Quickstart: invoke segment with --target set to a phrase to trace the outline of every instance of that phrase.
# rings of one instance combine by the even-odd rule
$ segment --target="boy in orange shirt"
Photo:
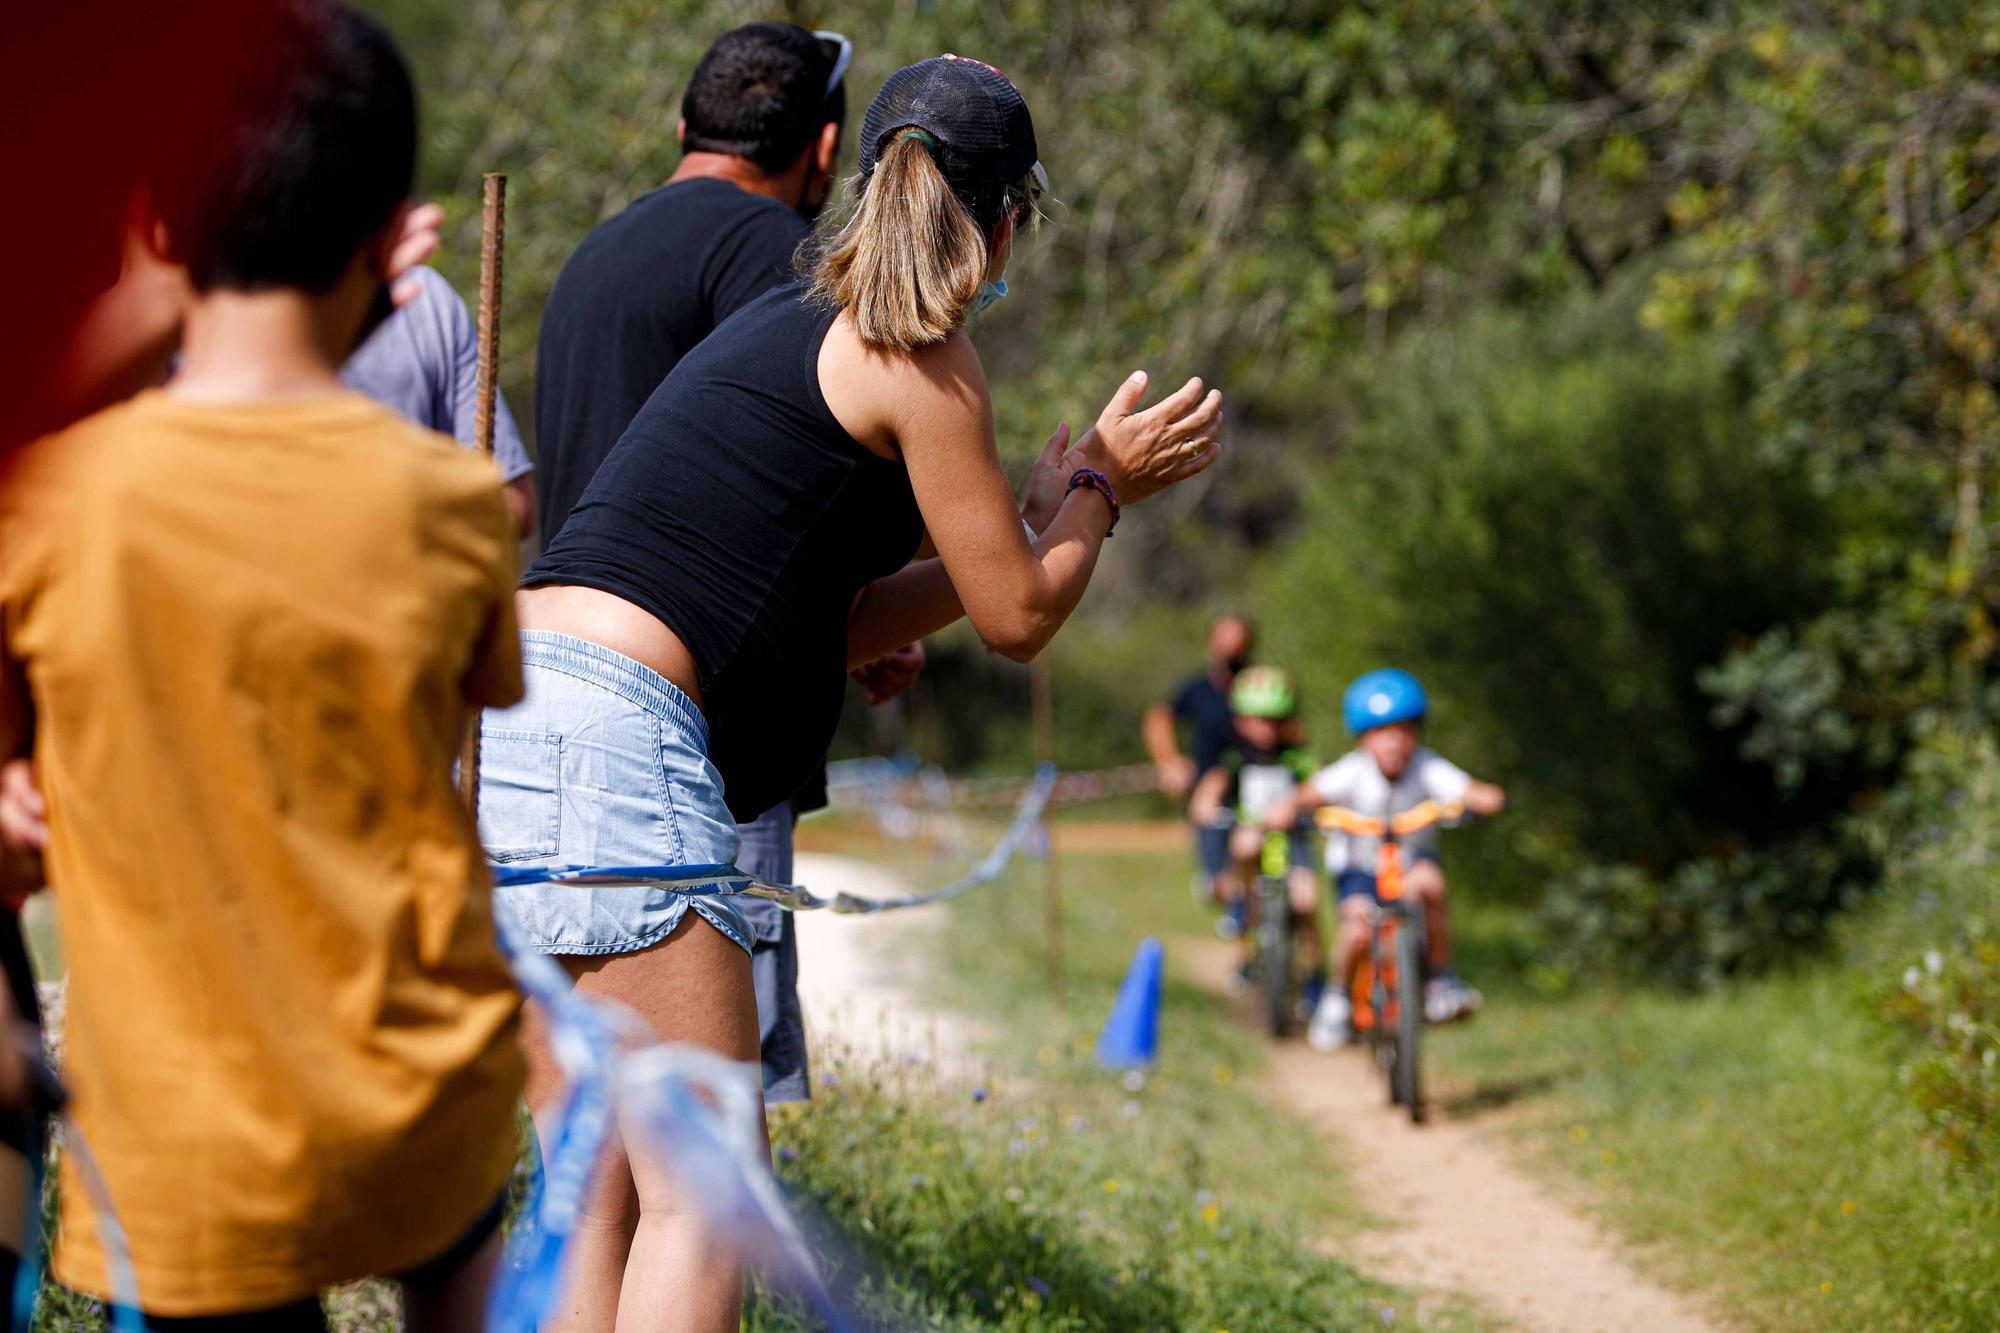
[[[411,80],[385,31],[343,6],[275,4],[270,38],[243,53],[271,71],[260,103],[217,129],[209,179],[162,182],[155,194],[164,252],[185,268],[195,291],[176,380],[29,447],[0,488],[0,754],[20,755],[0,788],[6,842],[43,853],[70,969],[65,1077],[129,1239],[143,1308],[155,1325],[320,1329],[319,1288],[372,1273],[402,1277],[411,1329],[475,1329],[498,1246],[500,1203],[517,1142],[517,997],[494,943],[486,865],[450,774],[469,708],[515,702],[522,690],[512,614],[512,532],[495,467],[341,387],[337,374],[381,291],[408,206],[416,143]],[[108,1286],[85,1189],[66,1177],[57,1277],[99,1294]]]

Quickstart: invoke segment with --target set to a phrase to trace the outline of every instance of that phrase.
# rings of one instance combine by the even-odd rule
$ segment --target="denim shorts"
[[[527,695],[512,708],[487,710],[481,725],[479,820],[481,838],[493,862],[514,867],[545,865],[613,866],[733,863],[739,836],[724,802],[721,777],[707,756],[707,722],[684,693],[658,673],[605,647],[555,632],[525,631],[520,635]],[[658,888],[539,884],[498,889],[495,903],[524,944],[547,954],[601,955],[640,950],[667,939],[691,908],[747,952],[752,932],[732,897],[681,894]]]

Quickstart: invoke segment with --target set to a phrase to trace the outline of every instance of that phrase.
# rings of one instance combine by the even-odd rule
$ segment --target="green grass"
[[[1090,1049],[1140,935],[1206,930],[1207,916],[1190,905],[1184,856],[1074,856],[1062,861],[1068,1002],[1053,1004],[1044,986],[1040,870],[1029,866],[994,888],[943,907],[929,945],[930,992],[996,1033],[984,1075],[942,1078],[924,1064],[823,1079],[811,1113],[782,1116],[774,1127],[782,1177],[844,1240],[840,1270],[859,1284],[864,1307],[899,1324],[954,1329],[1347,1329],[1469,1325],[1471,1313],[1455,1307],[1413,1309],[1406,1294],[1362,1279],[1320,1244],[1361,1224],[1338,1170],[1306,1128],[1261,1106],[1250,1093],[1257,1042],[1210,994],[1174,977],[1170,942],[1160,1065],[1142,1085],[1098,1068]],[[749,1322],[756,1329],[798,1326],[767,1304]]]
[[[2000,1327],[2000,1201],[1993,1178],[1968,1176],[1922,1145],[1923,1126],[1896,1086],[1897,1053],[1882,1025],[1861,1002],[1854,965],[1841,956],[1698,996],[1657,992],[1589,993],[1558,999],[1539,996],[1521,980],[1532,974],[1532,942],[1511,913],[1461,913],[1465,970],[1489,990],[1489,1006],[1478,1022],[1441,1032],[1429,1048],[1459,1111],[1512,1104],[1528,1150],[1586,1205],[1659,1254],[1670,1275],[1723,1297],[1718,1304],[1755,1329],[1973,1330]]]

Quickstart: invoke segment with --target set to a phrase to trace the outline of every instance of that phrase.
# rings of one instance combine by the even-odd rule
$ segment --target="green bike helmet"
[[[1230,696],[1230,708],[1235,715],[1283,721],[1294,716],[1298,707],[1296,691],[1292,677],[1284,669],[1268,666],[1248,667],[1237,675]]]

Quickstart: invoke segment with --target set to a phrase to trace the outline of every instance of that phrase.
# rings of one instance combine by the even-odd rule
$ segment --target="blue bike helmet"
[[[1371,729],[1400,722],[1421,720],[1428,712],[1428,700],[1421,683],[1409,673],[1395,667],[1370,671],[1357,678],[1346,691],[1343,703],[1344,719],[1349,730],[1357,735]]]

